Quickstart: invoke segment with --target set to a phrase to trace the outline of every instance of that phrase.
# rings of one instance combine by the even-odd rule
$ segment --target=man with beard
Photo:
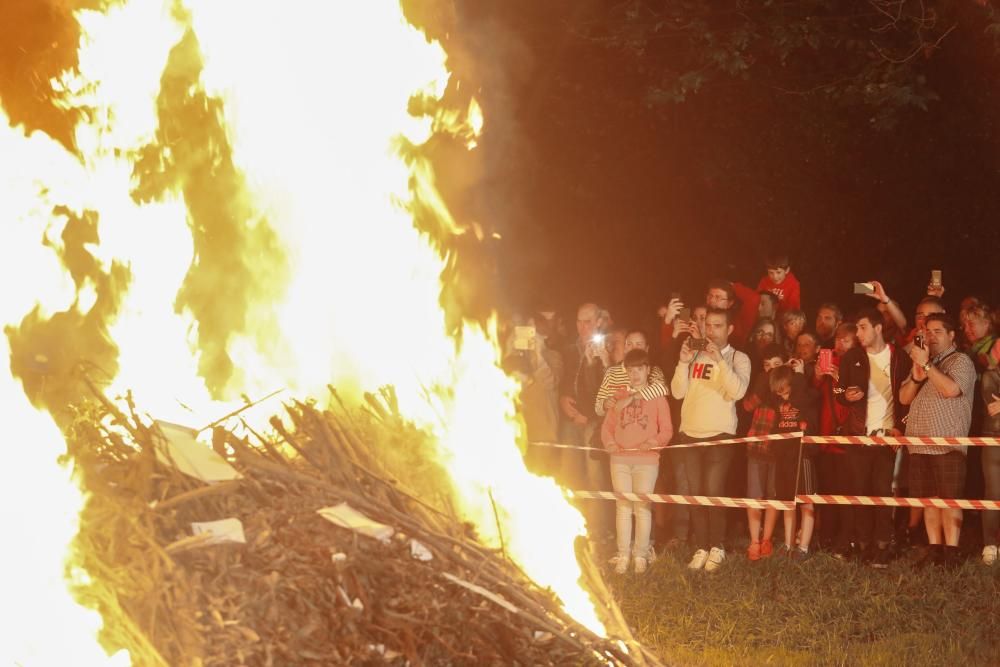
[[[815,329],[821,348],[833,349],[835,342],[835,334],[837,327],[843,320],[843,314],[839,307],[834,303],[828,302],[823,304],[818,308],[815,324]]]
[[[942,313],[926,316],[924,323],[925,345],[912,345],[909,352],[913,365],[911,373],[900,388],[900,403],[911,406],[906,427],[906,436],[964,437],[968,435],[971,423],[976,373],[972,359],[958,351],[955,344],[956,326],[952,317]],[[966,473],[966,446],[915,446],[909,445],[909,468],[910,493],[917,497],[960,498],[963,493]],[[924,522],[930,547],[922,561],[955,566],[959,563],[958,547],[963,514],[961,509],[925,507]]]

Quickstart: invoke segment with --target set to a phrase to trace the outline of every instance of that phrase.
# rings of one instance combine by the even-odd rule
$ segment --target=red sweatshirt
[[[790,270],[784,279],[781,283],[774,283],[766,273],[760,280],[757,287],[758,292],[765,291],[770,292],[778,297],[778,313],[782,313],[788,310],[796,310],[801,308],[801,287],[799,282]]]
[[[665,447],[669,442],[673,433],[669,407],[664,396],[659,396],[651,400],[637,398],[622,409],[617,405],[606,414],[602,429],[602,442],[606,448],[615,445],[627,451],[611,454],[611,463],[657,463],[659,459],[659,451],[643,451],[638,448],[644,442],[655,440],[657,447]],[[619,394],[622,398],[628,393],[624,388]]]

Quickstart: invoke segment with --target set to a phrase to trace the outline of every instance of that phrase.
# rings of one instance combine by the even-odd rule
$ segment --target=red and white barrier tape
[[[756,499],[700,496],[660,494],[641,494],[621,492],[567,490],[568,494],[573,498],[621,500],[721,507],[742,508],[751,507],[761,509],[769,507],[786,510],[794,507],[795,503],[791,501],[767,500]]]
[[[772,508],[784,510],[792,509],[795,504],[810,504],[900,507],[924,507],[953,508],[973,510],[1000,510],[1000,501],[994,500],[929,498],[908,498],[840,495],[832,494],[799,494],[794,501],[665,494],[641,494],[626,492],[567,490],[567,494],[572,498],[617,500],[737,508]]]
[[[698,442],[672,444],[664,447],[656,447],[650,448],[645,451],[661,451],[667,449],[674,449],[731,444],[737,444],[767,441],[785,440],[803,437],[803,432],[786,433],[741,437]],[[581,446],[544,442],[530,442],[529,445],[557,448],[607,452],[605,448],[597,447]]]
[[[803,503],[900,507],[923,507],[954,508],[974,510],[1000,510],[1000,501],[992,500],[927,498],[906,498],[862,496],[849,496],[829,494],[796,495],[797,502]]]
[[[803,443],[824,444],[884,445],[935,446],[1000,446],[1000,439],[996,438],[968,437],[944,437],[910,436],[889,437],[875,436],[816,436],[810,435],[802,438]]]
[[[895,437],[869,436],[806,436],[801,432],[785,433],[722,439],[701,442],[674,444],[664,447],[650,448],[648,451],[758,442],[801,438],[802,442],[808,444],[886,445],[895,446],[901,445],[916,446],[1000,446],[1000,438],[904,436]],[[530,445],[557,448],[607,452],[604,448],[544,442],[531,442]]]

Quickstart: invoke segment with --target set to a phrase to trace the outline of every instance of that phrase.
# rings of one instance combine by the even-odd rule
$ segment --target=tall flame
[[[553,588],[573,616],[597,633],[605,633],[580,579],[572,543],[584,530],[583,521],[552,481],[527,473],[516,443],[515,386],[500,370],[495,327],[464,320],[453,338],[448,332],[456,317],[441,306],[446,262],[439,239],[419,230],[413,216],[432,212],[436,234],[461,233],[434,186],[434,171],[417,148],[437,132],[447,132],[474,148],[484,117],[474,99],[465,113],[411,113],[415,95],[437,109],[449,81],[445,52],[407,22],[398,2],[328,3],[302,0],[274,3],[221,0],[132,0],[103,13],[79,12],[83,33],[78,74],[60,81],[66,104],[88,109],[75,134],[81,160],[45,136],[28,136],[4,122],[0,138],[6,159],[0,204],[5,226],[15,225],[5,283],[31,287],[15,300],[4,294],[0,317],[13,327],[38,303],[39,316],[65,311],[85,317],[100,307],[111,325],[94,333],[95,345],[113,343],[114,390],[134,389],[139,405],[159,417],[199,425],[228,410],[219,400],[284,386],[300,395],[315,394],[328,383],[356,391],[394,384],[402,413],[437,436],[439,457],[451,475],[462,510],[489,544],[504,543],[510,556],[538,583]],[[29,407],[21,394],[14,403],[18,422],[47,447],[31,451],[57,512],[74,516],[80,497],[56,464],[58,432]],[[93,223],[96,238],[73,244],[71,231]],[[52,553],[62,557],[72,526],[53,537]],[[17,393],[13,379],[0,372],[2,398]],[[88,259],[88,271],[73,270],[71,257]]]

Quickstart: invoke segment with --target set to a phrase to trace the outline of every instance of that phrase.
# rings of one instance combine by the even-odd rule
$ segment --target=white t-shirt
[[[891,379],[891,349],[887,345],[882,351],[876,354],[868,353],[870,376],[867,395],[867,408],[866,429],[869,434],[878,429],[893,429],[894,422]]]

